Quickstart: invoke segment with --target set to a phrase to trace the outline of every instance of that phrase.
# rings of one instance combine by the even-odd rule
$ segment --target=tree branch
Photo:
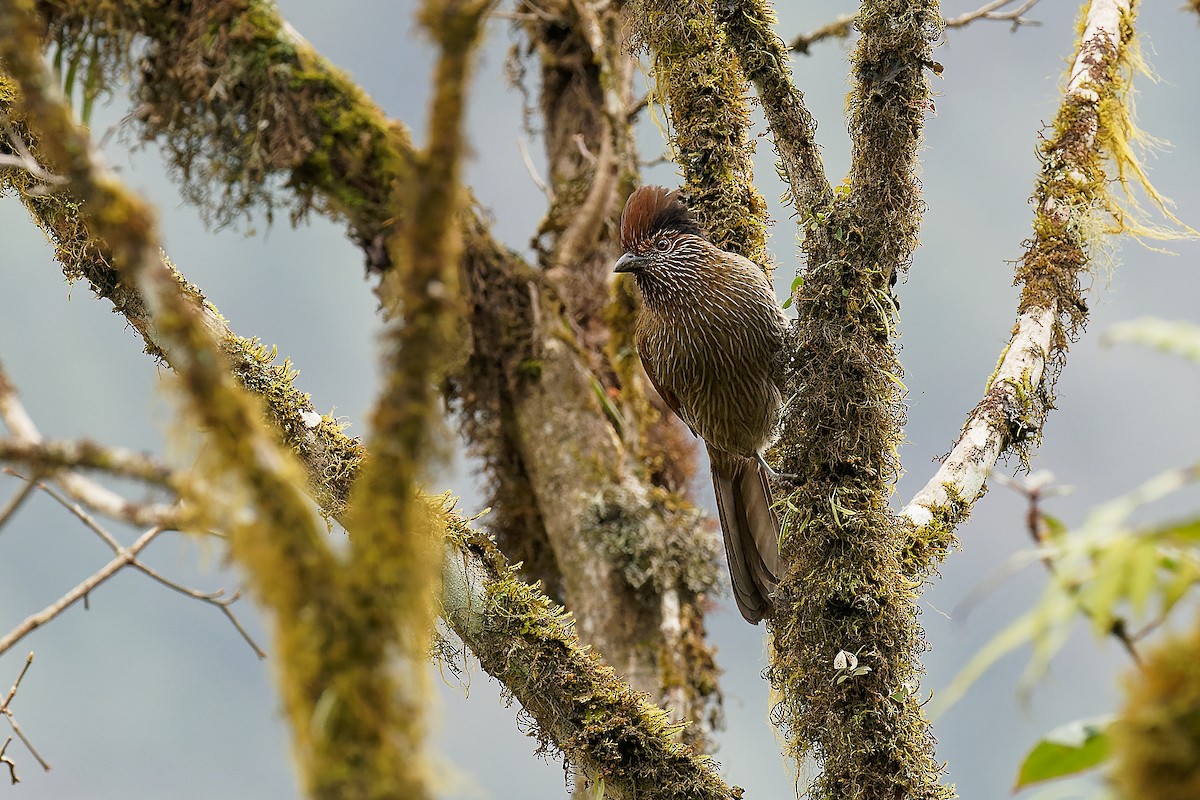
[[[636,0],[626,5],[633,19],[635,43],[647,47],[652,55],[655,91],[668,112],[675,160],[681,166],[690,203],[714,244],[744,256],[765,267],[770,261],[765,244],[766,204],[753,185],[752,146],[749,140],[749,113],[742,77],[724,36],[716,24],[709,0]]]
[[[959,28],[981,19],[1012,22],[1014,30],[1023,25],[1038,26],[1040,22],[1025,18],[1024,14],[1035,6],[1040,0],[1021,0],[1021,4],[1018,8],[1005,11],[999,10],[1018,0],[992,0],[980,8],[951,18],[943,18],[943,28]],[[857,21],[857,15],[847,14],[842,15],[807,34],[801,34],[794,38],[788,47],[793,51],[809,56],[812,45],[829,38],[845,39],[850,36]]]
[[[775,32],[776,16],[766,0],[719,0],[715,5],[717,15],[746,76],[755,86],[772,132],[772,140],[787,178],[793,206],[802,219],[832,201],[833,196],[815,139],[816,124],[804,103],[804,96],[793,83],[789,67],[789,58],[781,40]]]
[[[409,182],[394,188],[404,217],[386,243],[392,269],[382,275],[379,290],[389,320],[382,336],[385,376],[371,416],[370,458],[359,483],[351,521],[351,556],[346,569],[351,601],[365,606],[354,645],[367,653],[367,667],[381,675],[402,674],[370,694],[360,690],[358,703],[371,697],[380,707],[374,714],[354,720],[348,734],[372,743],[394,742],[389,750],[374,744],[380,756],[402,759],[380,774],[386,781],[370,795],[425,799],[434,795],[424,760],[425,710],[430,695],[426,668],[435,624],[442,556],[442,528],[419,493],[419,483],[432,465],[444,460],[449,446],[443,433],[438,388],[462,351],[459,323],[465,311],[459,276],[462,235],[457,221],[466,199],[460,181],[462,155],[466,147],[462,131],[469,76],[490,0],[426,0],[420,8],[419,19],[438,47],[425,151],[417,155]],[[362,670],[360,653],[340,666],[343,670]],[[330,787],[342,783],[332,771]],[[335,677],[346,684],[348,675]]]
[[[164,488],[172,488],[176,481],[174,472],[167,466],[146,455],[115,447],[105,447],[86,440],[29,442],[16,439],[0,439],[0,461],[22,463],[39,472],[46,472],[61,469],[87,469],[100,471],[111,475],[133,479]]]
[[[48,475],[75,501],[107,517],[125,521],[133,525],[173,528],[178,526],[180,514],[178,506],[158,503],[133,503],[104,486],[72,471],[51,468]],[[37,451],[45,441],[17,397],[16,389],[0,363],[0,416],[12,435],[11,446]],[[27,495],[19,493],[0,515],[0,526],[4,523]],[[144,472],[148,466],[150,475],[157,473],[159,468],[149,464],[139,464],[138,470]],[[26,490],[32,492],[33,478],[27,482]],[[130,454],[137,461],[145,457]]]
[[[879,266],[891,284],[907,263],[917,243],[921,208],[919,185],[916,178],[917,156],[926,114],[930,111],[930,89],[925,71],[932,66],[931,46],[941,31],[936,0],[917,3],[881,1],[864,3],[857,20],[862,35],[852,56],[854,86],[849,101],[849,125],[852,141],[848,229],[843,232],[847,238],[858,238],[874,251],[865,261]]]
[[[731,800],[742,796],[741,790],[723,783],[711,758],[674,741],[678,727],[666,712],[649,703],[644,694],[634,691],[577,638],[570,618],[531,585],[519,582],[491,541],[470,530],[464,521],[451,515],[448,538],[447,559],[443,597],[443,616],[479,658],[485,670],[500,677],[538,723],[542,742],[554,745],[592,781],[602,781],[605,795],[626,800]]]
[[[266,658],[266,654],[250,635],[230,607],[240,598],[240,591],[235,591],[226,596],[224,588],[210,592],[203,592],[189,588],[167,578],[135,557],[130,557],[126,565],[133,567],[162,585],[186,596],[217,607],[260,659]],[[100,538],[119,558],[131,552],[123,547],[113,535],[104,528],[81,507],[44,484],[29,481],[28,485],[39,488],[71,513]],[[170,530],[162,525],[158,527],[162,530]],[[85,599],[90,594],[90,590],[83,595]],[[15,639],[9,646],[16,643]]]
[[[1121,122],[1111,116],[1122,106],[1127,77],[1123,77],[1132,36],[1133,7],[1129,0],[1094,0],[1090,5],[1052,135],[1041,146],[1042,169],[1032,199],[1035,210],[1034,232],[1016,275],[1023,288],[1014,331],[981,402],[972,411],[954,448],[933,477],[906,506],[903,513],[918,529],[918,539],[946,541],[947,532],[964,520],[981,493],[987,476],[1001,455],[1037,445],[1051,403],[1056,367],[1061,369],[1069,343],[1086,322],[1087,309],[1079,279],[1091,263],[1084,231],[1096,228],[1087,221],[1091,214],[1110,210],[1104,164],[1113,154],[1104,148],[1119,132],[1113,128]]]
[[[0,656],[35,630],[59,616],[72,605],[91,594],[98,587],[122,569],[134,563],[141,551],[153,541],[164,529],[155,527],[145,531],[128,549],[119,548],[115,557],[95,573],[78,584],[56,601],[39,612],[29,616],[0,639]]]
[[[976,10],[951,18],[944,18],[944,27],[949,28],[963,27],[979,19],[998,21],[1012,21],[1014,30],[1022,25],[1039,25],[1039,22],[1026,19],[1023,15],[1038,4],[1039,0],[1022,0],[1018,8],[1005,11],[1000,10],[1018,0],[992,0]]]
[[[854,82],[848,109],[853,151],[848,191],[840,187],[833,202],[804,219],[806,270],[794,293],[795,339],[787,343],[789,404],[784,411],[777,451],[784,471],[800,476],[789,495],[781,500],[781,556],[788,566],[778,588],[770,678],[781,699],[775,713],[786,738],[786,753],[799,762],[819,757],[822,771],[806,790],[815,798],[852,795],[861,800],[930,800],[952,796],[934,752],[935,741],[916,692],[923,644],[916,615],[919,584],[902,564],[904,529],[889,501],[899,476],[903,413],[902,372],[893,341],[896,309],[890,290],[916,246],[922,208],[916,174],[918,148],[931,93],[924,73],[940,23],[936,1],[866,0],[858,13],[862,33],[852,58]],[[843,652],[856,655],[859,665],[849,672],[845,670]]]
[[[789,50],[809,56],[811,46],[828,38],[847,39],[851,34],[858,16],[851,14],[844,14],[808,33],[796,36],[789,45]]]
[[[52,766],[43,758],[32,744],[17,722],[10,706],[19,688],[20,684],[33,662],[34,654],[30,651],[21,670],[4,699],[0,703],[0,711],[6,718],[11,728],[22,743],[43,769],[48,772]],[[10,773],[10,780],[13,785],[19,782],[16,772],[16,765],[5,754],[12,737],[9,737],[0,749],[0,762],[8,766]]]
[[[279,682],[305,787],[319,796],[341,790],[343,798],[393,795],[404,785],[405,757],[391,728],[384,737],[376,723],[389,720],[395,674],[387,657],[392,629],[345,592],[336,560],[321,537],[321,529],[302,491],[303,475],[264,424],[257,402],[233,382],[222,356],[196,308],[181,295],[173,276],[161,261],[153,216],[147,207],[98,164],[86,135],[77,128],[43,60],[32,10],[19,0],[0,1],[0,55],[23,92],[23,109],[50,159],[62,166],[84,208],[89,209],[88,224],[113,247],[113,262],[124,280],[141,290],[179,379],[189,416],[210,434],[212,469],[239,478],[256,511],[231,530],[230,553],[244,568],[261,601],[273,612],[280,655]],[[336,706],[322,726],[311,725],[319,702]],[[356,638],[370,647],[345,646]],[[360,765],[348,775],[346,764]]]

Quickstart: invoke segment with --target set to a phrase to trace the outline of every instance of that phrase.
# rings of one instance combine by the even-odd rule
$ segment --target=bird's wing
[[[649,348],[645,347],[643,341],[639,338],[636,342],[636,347],[645,372],[654,388],[671,411],[687,424],[694,435],[698,435],[690,423],[677,395],[663,386],[657,378],[654,361],[649,352]]]

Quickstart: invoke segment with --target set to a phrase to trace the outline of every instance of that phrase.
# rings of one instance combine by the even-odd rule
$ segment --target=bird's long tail
[[[772,497],[766,474],[755,460],[710,449],[709,454],[719,515],[732,582],[733,593],[740,612],[747,621],[756,624],[773,613],[773,594],[777,586],[780,569],[778,518],[772,508]]]

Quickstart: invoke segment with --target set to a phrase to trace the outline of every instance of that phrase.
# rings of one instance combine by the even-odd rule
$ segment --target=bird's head
[[[614,271],[632,273],[639,279],[639,285],[648,279],[667,277],[701,252],[705,243],[701,229],[676,191],[657,186],[641,186],[629,196],[621,218],[621,243],[624,253],[616,263]]]

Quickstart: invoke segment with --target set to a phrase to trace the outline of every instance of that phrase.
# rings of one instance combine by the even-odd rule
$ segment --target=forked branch
[[[52,767],[39,753],[19,725],[11,708],[11,704],[16,695],[21,683],[33,662],[34,653],[30,651],[21,670],[14,682],[0,704],[0,714],[3,714],[13,732],[43,769],[48,772]],[[12,740],[9,736],[2,747],[0,745],[0,762],[8,768],[11,783],[15,785],[19,780],[16,771],[16,765],[7,754],[7,749]]]

